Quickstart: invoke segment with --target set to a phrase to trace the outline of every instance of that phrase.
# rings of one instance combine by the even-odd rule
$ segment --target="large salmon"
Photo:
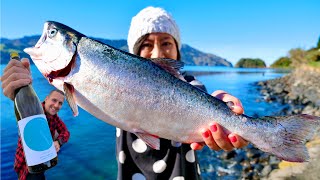
[[[82,34],[58,22],[49,21],[45,23],[42,36],[34,47],[24,49],[29,54],[40,71],[48,80],[52,84],[57,88],[65,91],[69,104],[76,116],[78,112],[77,105],[78,105],[96,117],[112,125],[135,134],[153,148],[159,149],[159,140],[156,136],[176,141],[187,143],[203,141],[200,131],[203,128],[207,128],[210,122],[215,121],[230,131],[238,134],[262,150],[273,154],[286,161],[302,162],[308,160],[308,153],[304,142],[309,139],[319,125],[320,118],[309,115],[296,115],[290,116],[253,118],[245,115],[235,115],[224,102],[183,81],[179,73],[181,62],[167,59],[147,59],[130,54],[89,38]]]

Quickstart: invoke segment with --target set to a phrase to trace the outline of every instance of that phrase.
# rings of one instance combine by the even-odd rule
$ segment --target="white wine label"
[[[24,118],[18,121],[18,126],[22,142],[26,160],[28,166],[32,166],[40,164],[48,161],[56,157],[57,154],[52,138],[46,117],[43,113],[39,115],[36,115]]]

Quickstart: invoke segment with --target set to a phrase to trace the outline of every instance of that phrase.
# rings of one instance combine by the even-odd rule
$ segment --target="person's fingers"
[[[15,90],[23,86],[30,84],[32,82],[28,79],[20,79],[15,81],[9,82],[11,83],[5,86],[2,85],[3,93],[4,95],[13,100],[14,98],[14,96]]]
[[[239,99],[229,94],[224,91],[220,90],[214,91],[211,95],[227,103],[227,104],[231,110],[237,114],[243,114],[244,112],[244,110],[242,104]]]
[[[23,58],[22,57],[21,62],[24,66],[25,67],[26,67],[29,72],[31,72],[30,69],[30,63],[28,58]]]
[[[211,131],[214,139],[219,147],[227,151],[231,150],[234,148],[241,148],[249,144],[248,143],[248,142],[244,140],[241,136],[239,136],[236,134],[224,131],[223,127],[215,123],[210,127]],[[214,91],[211,95],[225,102],[232,111],[237,114],[243,114],[244,110],[242,104],[239,99],[221,90]],[[217,133],[214,132],[216,131]],[[225,139],[227,138],[228,140]]]
[[[235,105],[233,109],[232,110],[233,112],[239,115],[244,113],[244,110],[241,104],[239,107],[239,105]]]
[[[23,86],[25,86],[31,83],[31,78],[25,74],[21,74],[20,72],[19,74],[15,73],[17,74],[12,75],[14,74],[11,75],[7,78],[2,80],[2,86],[3,94],[9,98],[12,99],[14,98],[14,94],[15,90]]]
[[[228,135],[228,137],[230,141],[235,148],[242,148],[248,145],[248,142],[245,140],[240,136],[234,133],[232,133]]]
[[[30,65],[29,60],[26,58],[24,58],[20,61],[21,60],[11,59],[5,68],[4,71],[5,72],[9,69],[11,69],[13,67],[21,67],[19,68],[29,69]]]
[[[2,87],[4,95],[12,99],[12,95],[16,89],[29,84],[31,83],[32,79],[30,75],[25,73],[16,73],[15,70],[18,67],[12,67],[11,69],[7,70],[7,71],[1,78],[2,83]]]
[[[55,145],[56,152],[59,152],[60,148],[60,146],[58,142],[59,141],[54,141],[54,145]]]
[[[11,76],[11,75],[16,73],[25,74],[24,78],[28,77],[31,78],[29,69],[25,67],[22,63],[16,60],[11,60],[4,70],[4,72],[2,76],[1,75],[1,79],[2,83],[4,81]]]
[[[12,82],[20,80],[25,80],[32,81],[32,79],[30,75],[31,74],[22,73],[18,72],[14,72],[15,67],[14,67],[9,70],[9,71],[13,71],[12,72],[8,72],[4,74],[1,78],[2,83],[2,87],[6,87],[7,86]]]
[[[242,104],[234,104],[234,103],[233,101],[230,101],[226,102],[227,106],[235,113],[239,115],[244,113],[244,108],[243,110]]]
[[[204,147],[205,143],[191,143],[190,146],[193,150],[200,150]]]
[[[214,122],[210,126],[210,130],[215,143],[220,148],[226,151],[230,151],[234,148],[230,141],[229,141],[228,137],[225,132],[224,133],[223,127],[218,124]]]
[[[224,91],[220,90],[217,90],[215,91],[211,94],[212,96],[217,97],[217,98],[222,100],[222,97],[224,94],[228,94]]]
[[[19,60],[11,59],[8,63],[6,67],[5,67],[3,71],[5,72],[9,69],[14,66],[19,66],[23,67],[23,66]]]
[[[205,143],[210,149],[218,151],[218,150],[222,150],[221,149],[216,143],[212,135],[210,130],[206,129],[203,129],[201,132]]]
[[[232,103],[236,106],[238,106],[242,107],[242,105],[239,99],[221,90],[216,90],[218,91],[213,92],[211,95],[225,102],[231,102],[229,101],[234,102]]]

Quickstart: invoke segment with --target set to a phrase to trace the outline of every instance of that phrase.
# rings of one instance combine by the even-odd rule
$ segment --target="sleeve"
[[[70,135],[70,133],[67,128],[64,122],[58,117],[57,116],[56,123],[57,123],[56,128],[57,133],[58,131],[58,137],[54,140],[57,140],[59,142],[60,146],[61,146],[66,143],[69,139]]]
[[[26,177],[28,173],[27,166],[25,161],[24,152],[22,146],[21,138],[19,137],[18,143],[16,151],[14,166],[14,169],[18,175],[20,180],[26,179]]]

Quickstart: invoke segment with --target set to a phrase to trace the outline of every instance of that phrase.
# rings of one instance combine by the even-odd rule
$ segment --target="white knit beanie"
[[[128,33],[128,37],[127,41],[129,50],[130,53],[137,54],[139,49],[138,44],[138,40],[139,42],[140,38],[149,33],[167,33],[171,35],[176,41],[179,49],[181,48],[180,35],[179,29],[176,23],[170,14],[167,13],[164,9],[160,8],[151,7],[147,7],[139,12],[137,15],[132,18],[131,25]]]

